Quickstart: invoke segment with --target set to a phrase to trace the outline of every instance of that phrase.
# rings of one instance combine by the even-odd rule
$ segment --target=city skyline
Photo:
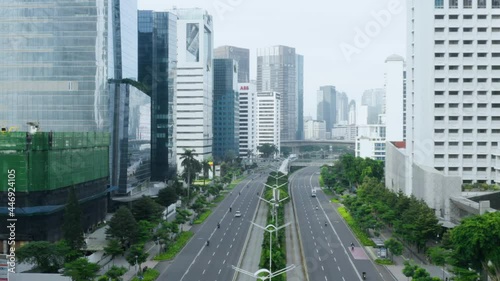
[[[360,104],[361,96],[364,91],[371,88],[383,88],[385,59],[393,53],[406,57],[406,1],[394,0],[367,2],[361,7],[356,3],[344,3],[340,5],[317,0],[308,7],[303,4],[278,1],[267,3],[263,0],[249,1],[238,1],[216,0],[212,1],[192,0],[172,0],[167,2],[158,0],[138,0],[138,9],[169,10],[176,6],[180,8],[199,7],[207,10],[214,17],[214,47],[229,45],[250,49],[250,79],[257,80],[257,49],[278,45],[294,47],[298,53],[304,56],[304,116],[316,116],[316,90],[323,85],[336,85],[337,89],[343,92]],[[311,9],[315,12],[310,16],[304,13],[304,9]],[[331,27],[331,34],[326,36],[324,31]],[[364,83],[359,83],[359,77],[363,77]],[[356,13],[348,13],[344,11],[359,11]],[[348,28],[337,28],[337,27],[351,26]],[[365,30],[369,30],[370,35],[366,34]],[[253,41],[249,38],[260,38]],[[276,15],[277,10],[283,11]],[[331,23],[325,26],[325,22]],[[360,38],[367,40],[356,40]],[[300,16],[301,20],[296,19]]]

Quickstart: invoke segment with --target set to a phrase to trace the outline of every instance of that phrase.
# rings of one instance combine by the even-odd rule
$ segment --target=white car
[[[241,217],[241,212],[240,211],[236,211],[235,213],[235,217]]]

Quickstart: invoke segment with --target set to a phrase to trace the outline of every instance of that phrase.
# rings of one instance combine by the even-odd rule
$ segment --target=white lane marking
[[[213,255],[214,257],[215,253],[214,251],[212,257]]]
[[[338,266],[339,273],[341,271],[340,267]]]
[[[220,244],[219,245],[218,243],[217,248],[219,248]]]
[[[218,273],[220,276],[221,270],[221,269],[219,269]]]
[[[204,275],[205,274],[205,270],[204,269],[202,274]]]
[[[227,252],[226,256],[230,255],[229,254],[229,252]]]
[[[321,267],[324,272],[324,266],[322,265]]]
[[[343,281],[345,281],[345,278],[342,276]]]
[[[226,260],[225,261],[224,259],[223,264],[225,264]]]
[[[208,263],[209,265],[211,262],[211,260],[209,260]]]

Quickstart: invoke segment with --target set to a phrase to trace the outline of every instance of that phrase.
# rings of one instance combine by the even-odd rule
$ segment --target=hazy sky
[[[214,34],[215,46],[230,45],[251,49],[251,79],[256,79],[256,48],[276,45],[284,45],[295,47],[297,53],[304,55],[304,116],[310,115],[316,118],[316,90],[323,85],[334,85],[339,90],[346,92],[350,99],[354,99],[358,102],[363,91],[367,89],[384,87],[384,60],[393,53],[406,57],[406,0],[370,0],[348,1],[326,0],[156,0],[139,0],[139,9],[162,11],[170,10],[174,6],[181,8],[197,7],[206,9],[214,17]]]

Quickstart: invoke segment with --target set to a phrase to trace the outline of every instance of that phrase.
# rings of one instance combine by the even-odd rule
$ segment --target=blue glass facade
[[[235,157],[239,155],[239,105],[238,80],[237,63],[232,59],[214,59],[214,90],[213,129],[214,133],[213,150],[213,156],[216,161],[222,160],[227,154],[234,153]]]
[[[176,91],[176,86],[177,40],[177,16],[167,12],[138,11],[138,80],[147,87],[149,96],[151,96],[151,181],[164,181],[175,176],[176,163],[175,158],[175,112],[174,108]]]
[[[2,1],[0,8],[2,19],[0,23],[0,74],[0,127],[15,127],[19,130],[27,130],[26,122],[39,122],[42,131],[69,132],[108,131],[108,111],[107,77],[108,57],[108,0],[58,0],[18,1]]]
[[[134,188],[150,180],[151,170],[150,164],[151,160],[151,98],[130,84],[119,83],[110,83],[110,118],[112,121],[111,139],[110,176],[110,185],[118,188],[118,194],[124,195],[130,192]]]

